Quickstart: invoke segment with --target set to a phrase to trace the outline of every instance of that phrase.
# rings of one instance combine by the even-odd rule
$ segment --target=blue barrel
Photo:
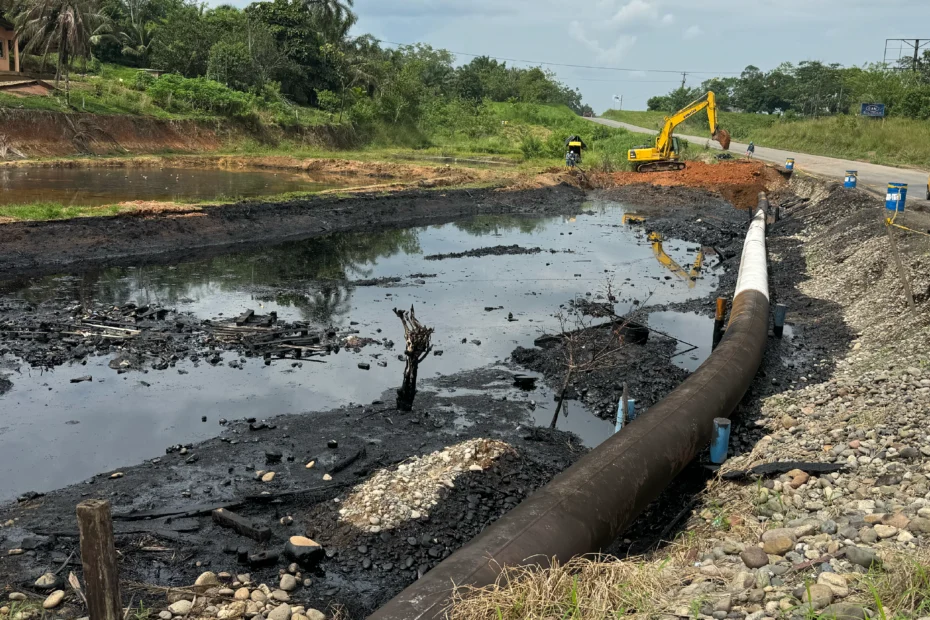
[[[785,169],[788,171],[793,171],[795,162],[795,158],[789,158],[786,160]]]
[[[900,212],[904,212],[907,194],[907,184],[901,183],[889,183],[886,198],[886,209],[890,211]]]
[[[856,188],[857,184],[857,171],[852,170],[848,170],[845,177],[844,182],[844,188]]]
[[[711,462],[715,464],[721,464],[726,461],[728,454],[728,447],[730,435],[731,421],[725,418],[715,418],[713,422],[714,426],[710,449]]]

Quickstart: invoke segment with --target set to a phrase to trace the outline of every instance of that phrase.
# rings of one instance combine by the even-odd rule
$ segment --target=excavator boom
[[[717,120],[717,107],[714,93],[710,90],[702,97],[665,119],[665,124],[656,138],[654,148],[644,147],[629,150],[628,160],[635,163],[636,170],[641,172],[650,171],[681,170],[686,166],[680,160],[680,149],[677,138],[673,135],[675,129],[694,115],[702,111],[707,110],[711,134],[711,138],[720,143],[723,150],[728,150],[731,140],[729,132],[719,127]]]

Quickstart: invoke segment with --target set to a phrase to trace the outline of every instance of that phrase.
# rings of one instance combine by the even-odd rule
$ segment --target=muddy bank
[[[66,563],[80,574],[78,559],[69,556],[77,544],[74,505],[87,498],[108,498],[116,515],[150,510],[175,515],[139,521],[118,520],[116,527],[124,599],[146,600],[146,607],[164,603],[160,597],[130,584],[189,585],[204,570],[250,573],[254,582],[278,583],[278,570],[288,565],[286,558],[263,567],[247,559],[262,550],[281,553],[288,536],[306,535],[321,543],[327,552],[317,568],[306,572],[307,584],[291,594],[292,600],[321,609],[342,606],[354,617],[363,617],[433,566],[585,452],[570,434],[529,429],[526,404],[515,398],[512,374],[494,369],[438,379],[435,388],[468,388],[469,395],[420,393],[413,412],[405,415],[379,401],[364,407],[231,423],[222,437],[196,445],[169,447],[164,457],[100,474],[84,483],[0,509],[0,521],[15,520],[1,531],[3,550],[24,549],[0,565],[0,582],[23,591],[36,593],[35,578]],[[492,438],[510,447],[493,460],[459,464],[463,471],[450,473],[450,483],[435,489],[434,503],[409,497],[411,509],[389,526],[375,526],[375,518],[360,528],[340,518],[340,503],[354,501],[352,487],[380,471],[395,477],[398,464],[477,438]],[[271,531],[269,541],[261,543],[215,524],[208,509],[221,504]],[[392,391],[382,397],[393,400]]]
[[[579,212],[584,197],[583,192],[570,186],[559,185],[529,191],[501,192],[488,189],[460,190],[409,190],[390,195],[357,195],[350,198],[327,197],[268,204],[258,201],[219,206],[206,206],[194,212],[148,218],[129,215],[46,222],[11,223],[0,226],[0,278],[63,269],[76,269],[144,260],[176,261],[199,253],[214,252],[239,244],[257,244],[312,237],[345,230],[372,231],[388,228],[446,222],[465,216],[484,214],[515,214],[540,215]]]
[[[215,151],[227,143],[249,139],[271,146],[285,139],[307,145],[334,148],[350,146],[358,140],[351,129],[327,126],[285,129],[231,121],[164,120],[140,116],[90,114],[10,109],[0,109],[0,118],[9,144],[30,158],[36,157],[146,153],[171,151],[188,152]]]

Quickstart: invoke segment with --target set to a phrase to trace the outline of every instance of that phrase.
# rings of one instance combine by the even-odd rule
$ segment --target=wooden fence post
[[[87,500],[77,505],[77,516],[80,538],[80,546],[90,620],[122,620],[123,614],[120,594],[117,561],[113,533],[110,505],[107,500]]]

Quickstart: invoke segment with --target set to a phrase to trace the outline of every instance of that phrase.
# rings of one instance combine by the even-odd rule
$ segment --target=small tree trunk
[[[398,410],[406,412],[412,411],[413,405],[417,391],[416,387],[418,371],[418,359],[415,353],[408,350],[406,353],[406,363],[403,381],[401,388],[397,392],[397,396],[396,405]]]
[[[566,393],[573,374],[573,369],[570,369],[566,377],[560,392],[560,397],[551,422],[550,426],[551,430],[556,428],[559,413],[562,409]]]

